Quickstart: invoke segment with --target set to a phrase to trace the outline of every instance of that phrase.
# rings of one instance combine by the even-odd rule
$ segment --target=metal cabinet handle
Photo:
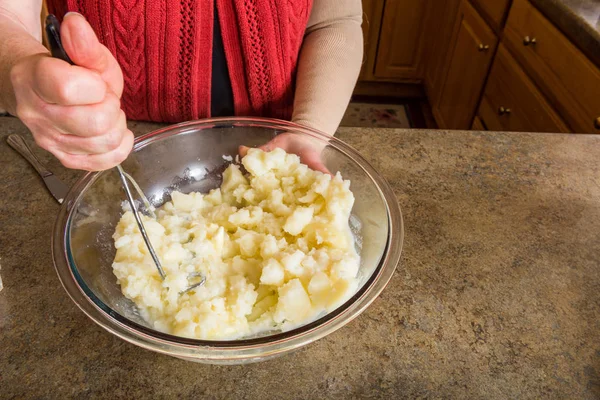
[[[597,117],[594,122],[594,126],[596,129],[600,129],[600,117]]]
[[[524,46],[534,45],[537,43],[537,39],[535,37],[531,38],[530,36],[525,36],[525,39],[524,37],[523,41]]]
[[[499,115],[507,115],[511,113],[511,109],[510,108],[506,108],[501,106],[498,110]]]
[[[482,52],[489,50],[490,46],[488,45],[484,45],[482,42],[481,44],[479,44],[478,49],[481,53]]]

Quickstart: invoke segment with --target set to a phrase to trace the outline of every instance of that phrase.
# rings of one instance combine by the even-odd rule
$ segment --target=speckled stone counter
[[[9,132],[27,133],[17,120],[0,117],[0,210],[0,265],[5,288],[0,294],[0,398],[140,398],[144,397],[232,399],[473,398],[504,399],[570,398],[591,399],[600,397],[600,136],[460,132],[342,128],[338,136],[359,150],[391,182],[405,217],[406,236],[402,262],[388,287],[366,312],[342,329],[294,354],[258,364],[228,367],[194,364],[146,351],[119,340],[90,321],[69,299],[55,275],[50,252],[50,232],[58,207],[30,166],[7,146],[4,140]],[[36,151],[61,178],[71,183],[79,174],[64,169],[43,151]],[[154,124],[133,124],[133,130],[139,133],[154,129]]]
[[[529,0],[593,61],[600,66],[600,0]]]

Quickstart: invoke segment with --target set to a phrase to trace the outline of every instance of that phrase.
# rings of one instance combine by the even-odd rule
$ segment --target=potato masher
[[[156,217],[149,202],[139,186],[131,176],[125,172],[119,163],[116,167],[130,207],[146,246],[160,275],[161,279],[165,279],[166,275],[159,259],[151,243],[146,231],[141,217],[140,217],[138,208],[135,203],[128,181],[130,181],[143,202],[148,213],[154,218]],[[60,59],[72,65],[75,65],[64,49],[60,35],[60,25],[55,15],[49,14],[46,19],[46,32],[49,45],[52,56]],[[188,282],[200,278],[198,282],[192,284],[179,293],[183,294],[203,285],[207,279],[200,273],[194,272],[188,275]]]

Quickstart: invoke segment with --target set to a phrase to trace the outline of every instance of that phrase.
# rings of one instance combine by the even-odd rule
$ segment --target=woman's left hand
[[[289,153],[295,154],[299,156],[302,163],[306,165],[313,170],[332,175],[322,162],[321,155],[325,145],[317,146],[309,139],[302,138],[298,135],[289,133],[284,133],[277,136],[267,143],[259,147],[262,151],[270,151],[276,148],[280,148]],[[240,146],[239,150],[240,156],[244,157],[250,148],[246,146]]]

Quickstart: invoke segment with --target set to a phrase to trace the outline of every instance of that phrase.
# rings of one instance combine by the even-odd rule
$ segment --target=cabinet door
[[[478,131],[485,131],[486,129],[480,117],[476,116],[473,121],[473,123],[471,129],[471,130]]]
[[[373,80],[374,74],[375,60],[376,56],[383,13],[383,9],[384,1],[380,0],[362,0],[363,16],[363,21],[362,26],[364,42],[364,50],[363,63],[359,79],[363,81]]]
[[[510,0],[471,0],[474,4],[481,12],[485,19],[487,19],[494,29],[499,30],[503,24],[508,11]]]
[[[514,0],[504,32],[504,42],[518,61],[569,125],[575,133],[600,133],[600,69],[595,65],[572,43],[541,13],[528,0]]]
[[[426,24],[427,27],[437,27],[434,29],[426,29],[424,39],[425,51],[423,56],[424,62],[424,81],[430,104],[436,104],[441,94],[442,86],[442,81],[445,76],[446,68],[446,61],[452,37],[452,34],[460,4],[460,0],[448,0],[440,2],[430,2]]]
[[[498,131],[543,132],[569,132],[569,129],[543,96],[503,45],[500,45],[488,79],[482,100],[479,107],[479,115],[489,130]]]
[[[422,41],[425,24],[426,11],[431,0],[386,0],[384,10],[375,70],[375,78],[409,81],[421,81],[420,61],[422,52]]]
[[[455,29],[455,38],[449,62],[447,74],[443,86],[442,93],[438,102],[432,109],[440,127],[452,129],[467,129],[471,126],[475,112],[498,41],[497,37],[491,29],[467,1],[463,0]]]

